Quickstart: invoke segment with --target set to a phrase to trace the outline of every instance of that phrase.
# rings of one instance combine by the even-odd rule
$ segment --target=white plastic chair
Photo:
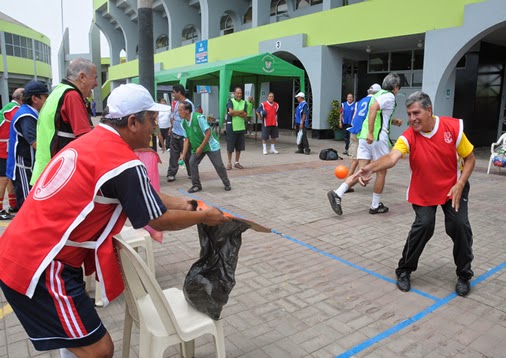
[[[490,169],[493,163],[493,159],[498,153],[499,149],[502,149],[506,151],[506,133],[503,133],[497,142],[491,144],[491,155],[490,155],[487,173],[488,175],[490,171]],[[499,172],[501,167],[499,167],[498,166]]]
[[[151,272],[155,273],[154,255],[152,241],[151,237],[148,231],[142,228],[138,229],[134,229],[133,227],[125,225],[118,236],[122,238],[125,242],[133,248],[136,249],[140,247],[144,248],[146,252],[146,261]],[[99,284],[95,281],[95,306],[103,306],[103,303],[101,295],[101,289]],[[86,283],[87,287],[91,287],[92,277],[91,275],[86,278]]]
[[[146,264],[134,250],[121,239],[115,237],[114,241],[117,251],[125,286],[125,295],[126,301],[123,344],[123,357],[129,357],[132,323],[135,322],[140,331],[139,357],[162,357],[165,350],[171,345],[180,344],[182,357],[194,357],[194,339],[205,334],[213,334],[216,347],[216,357],[225,358],[225,344],[222,325],[221,321],[215,321],[206,315],[194,309],[185,299],[183,292],[176,288],[170,288],[162,291],[153,274],[148,268]]]

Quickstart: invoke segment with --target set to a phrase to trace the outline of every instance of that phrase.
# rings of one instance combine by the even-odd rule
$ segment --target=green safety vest
[[[247,108],[247,117],[252,117],[253,115],[253,103],[249,101],[246,102]]]
[[[369,132],[369,124],[368,117],[370,108],[375,101],[374,99],[381,95],[390,92],[386,90],[381,90],[372,96],[370,101],[366,117],[363,123],[362,128],[357,137],[361,139],[366,139]],[[373,136],[374,140],[379,140],[379,134],[382,128],[382,111],[378,110],[376,114],[374,125],[374,129]],[[391,120],[393,116],[395,110],[395,106],[391,118],[388,125],[388,133],[390,133]]]
[[[205,133],[202,130],[199,125],[199,117],[206,117],[198,112],[194,112],[193,111],[190,124],[185,118],[182,122],[182,125],[184,129],[191,144],[191,151],[195,154],[196,149],[201,145],[205,137]],[[211,149],[208,142],[204,148],[203,152],[209,152]],[[215,133],[210,128],[211,132],[211,136],[215,137]]]
[[[74,87],[63,83],[60,83],[52,92],[45,102],[44,105],[39,114],[39,118],[37,124],[37,130],[36,134],[37,142],[37,147],[34,167],[30,184],[33,186],[51,159],[53,150],[55,145],[57,112],[63,103],[63,97],[66,92],[70,90],[74,90]]]
[[[245,119],[239,116],[232,116],[232,128],[234,132],[237,131],[242,131],[246,130]],[[233,110],[236,111],[244,110],[245,102],[244,100],[238,101],[234,99],[236,98],[232,98],[231,101],[233,105]]]

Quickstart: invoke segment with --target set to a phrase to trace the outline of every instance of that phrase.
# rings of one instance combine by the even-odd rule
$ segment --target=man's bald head
[[[24,88],[17,88],[13,93],[12,95],[12,99],[20,104],[22,104],[22,98],[24,90]]]

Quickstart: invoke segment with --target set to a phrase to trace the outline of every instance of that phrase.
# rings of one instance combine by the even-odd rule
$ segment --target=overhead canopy
[[[227,100],[228,101],[231,84],[240,84],[253,83],[258,92],[262,82],[269,82],[291,78],[298,78],[300,82],[300,91],[304,91],[304,70],[293,65],[276,56],[269,53],[264,53],[258,55],[190,66],[161,71],[155,74],[155,82],[156,86],[163,84],[174,84],[179,83],[189,89],[195,85],[206,85],[219,86],[219,110],[221,120],[225,117]]]

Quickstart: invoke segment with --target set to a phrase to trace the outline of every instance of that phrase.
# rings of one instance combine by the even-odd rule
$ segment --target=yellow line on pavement
[[[5,305],[5,306],[0,309],[0,319],[2,319],[9,314],[13,312],[13,311],[10,305],[8,304]]]

